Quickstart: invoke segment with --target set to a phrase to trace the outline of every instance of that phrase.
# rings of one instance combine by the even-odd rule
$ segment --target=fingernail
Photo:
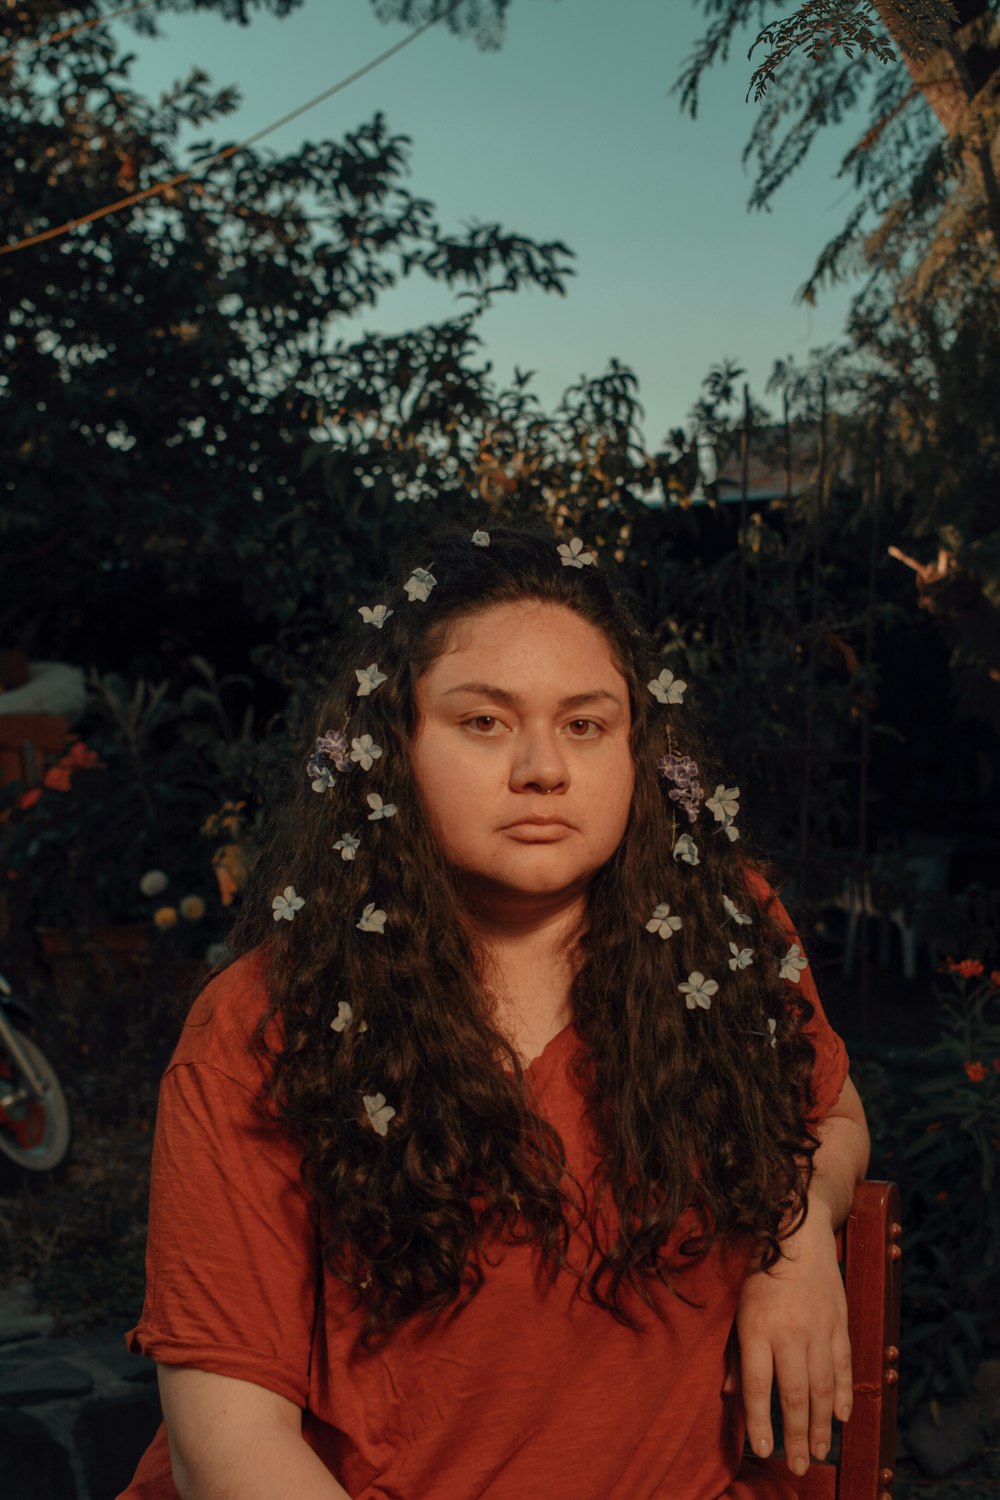
[[[815,1452],[815,1456],[819,1461],[823,1461],[826,1457],[829,1450],[827,1443],[821,1442],[816,1445]]]
[[[793,1472],[800,1477],[806,1473],[807,1467],[807,1461],[801,1457],[797,1457],[793,1462]]]
[[[850,1417],[852,1408],[849,1404],[845,1404],[840,1410],[838,1414],[840,1420],[846,1422]]]
[[[762,1457],[767,1457],[770,1452],[770,1444],[767,1439],[763,1438],[757,1441],[756,1448],[757,1454]]]

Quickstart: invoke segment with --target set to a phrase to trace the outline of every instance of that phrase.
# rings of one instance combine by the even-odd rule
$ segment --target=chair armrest
[[[838,1500],[851,1500],[891,1492],[894,1476],[899,1369],[900,1309],[901,1209],[897,1184],[865,1180],[858,1184],[845,1230],[845,1276],[853,1368],[854,1404],[852,1416],[842,1433]]]
[[[783,1459],[745,1459],[740,1476],[749,1479],[754,1470],[773,1470],[801,1500],[890,1500],[894,1481],[900,1323],[901,1210],[899,1188],[893,1183],[864,1180],[857,1185],[848,1220],[837,1236],[838,1254],[844,1265],[854,1398],[851,1420],[842,1427],[839,1463],[811,1463],[806,1475],[799,1479],[789,1473]]]

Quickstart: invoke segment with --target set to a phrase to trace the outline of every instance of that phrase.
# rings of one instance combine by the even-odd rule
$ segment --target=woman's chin
[[[540,862],[528,868],[497,870],[490,872],[466,872],[463,883],[473,905],[480,908],[500,903],[507,907],[519,905],[560,906],[571,904],[587,894],[593,872],[562,868]]]

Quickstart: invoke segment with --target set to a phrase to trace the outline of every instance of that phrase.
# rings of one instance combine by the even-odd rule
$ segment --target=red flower
[[[969,1080],[974,1083],[980,1083],[985,1079],[987,1072],[986,1065],[980,1061],[966,1061],[964,1064],[964,1069]]]
[[[59,760],[59,766],[74,770],[81,770],[90,769],[99,765],[97,752],[91,750],[81,741],[75,741],[69,751]]]
[[[63,792],[68,792],[71,787],[71,772],[69,768],[59,764],[46,771],[43,777],[43,784],[46,788]]]
[[[962,978],[968,979],[981,976],[984,972],[984,966],[981,961],[970,959],[964,959],[958,962],[949,961],[949,970],[953,973],[958,973]]]
[[[42,788],[36,787],[27,790],[18,798],[17,805],[19,809],[26,810],[31,808],[39,801],[43,794]]]
[[[996,987],[1000,988],[1000,969],[991,971],[990,976],[990,982]]]

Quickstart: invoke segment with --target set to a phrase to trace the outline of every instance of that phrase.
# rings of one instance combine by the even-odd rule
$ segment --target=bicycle
[[[9,982],[0,973],[0,1168],[7,1163],[29,1173],[50,1173],[60,1166],[69,1151],[72,1132],[69,1106],[55,1069],[41,1048],[12,1021],[11,1015],[16,1013],[22,1025],[31,1023],[32,1014],[28,1006],[16,997]]]

